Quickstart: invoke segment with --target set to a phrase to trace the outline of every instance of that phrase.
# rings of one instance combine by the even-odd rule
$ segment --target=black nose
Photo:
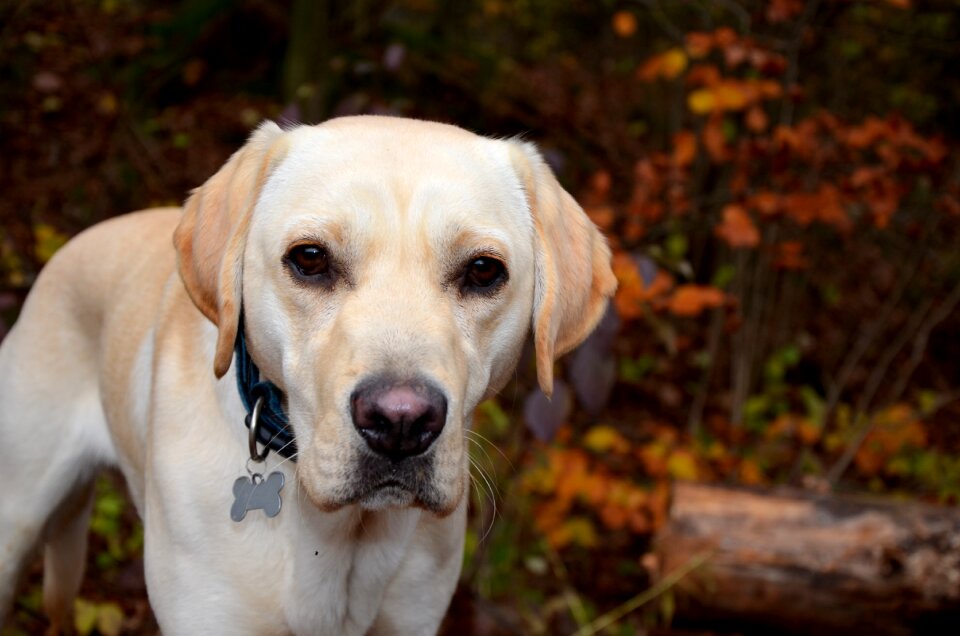
[[[353,423],[370,448],[377,453],[396,461],[425,452],[442,431],[446,418],[447,402],[443,394],[429,383],[421,381],[395,382],[377,378],[372,378],[360,384],[351,396],[351,407]]]

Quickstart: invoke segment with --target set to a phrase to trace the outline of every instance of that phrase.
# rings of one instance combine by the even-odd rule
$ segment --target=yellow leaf
[[[701,115],[706,114],[714,110],[716,106],[716,100],[713,91],[709,89],[699,89],[691,92],[688,96],[687,103],[689,108],[693,113]]]
[[[571,544],[587,548],[591,548],[596,546],[598,541],[596,529],[591,521],[585,517],[575,516],[565,521],[561,526],[550,534],[548,538],[553,547],[558,548]]]
[[[684,51],[680,48],[674,48],[665,52],[662,56],[663,61],[661,75],[669,80],[677,77],[686,69],[688,60]]]
[[[97,629],[102,636],[119,636],[122,631],[124,615],[120,607],[114,603],[102,603],[98,607]]]
[[[688,480],[695,480],[698,474],[696,460],[689,451],[677,449],[669,457],[667,466],[669,474],[675,479]]]
[[[93,632],[96,626],[97,620],[97,609],[95,604],[79,598],[74,601],[74,627],[77,633],[81,636],[85,636]]]
[[[43,223],[39,223],[34,227],[35,253],[41,263],[47,263],[57,250],[65,244],[69,237],[59,231],[51,225]]]
[[[96,632],[104,636],[118,636],[122,631],[124,615],[121,609],[117,604],[109,602],[103,603],[96,603],[79,598],[74,601],[74,627],[77,633],[83,636]]]
[[[630,451],[630,444],[617,430],[610,426],[606,425],[599,425],[591,428],[584,437],[583,444],[586,448],[596,453],[612,452],[621,454]]]
[[[107,91],[102,93],[99,99],[98,99],[96,108],[100,113],[108,116],[116,114],[119,105],[116,96],[111,92]]]

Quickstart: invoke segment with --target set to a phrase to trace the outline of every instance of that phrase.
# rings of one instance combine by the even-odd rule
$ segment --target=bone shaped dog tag
[[[273,472],[265,480],[261,474],[255,472],[249,477],[240,477],[234,482],[233,491],[235,499],[230,511],[231,519],[236,522],[242,521],[248,511],[262,509],[268,517],[275,517],[281,509],[281,503],[280,491],[284,484],[284,475],[280,472]]]

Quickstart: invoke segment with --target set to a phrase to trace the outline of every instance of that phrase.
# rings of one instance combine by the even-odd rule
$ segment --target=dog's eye
[[[299,245],[290,250],[286,258],[287,262],[295,269],[298,274],[305,277],[316,277],[328,274],[330,269],[330,265],[327,251],[322,247],[317,245],[307,244],[305,245]]]
[[[483,256],[475,259],[467,265],[464,276],[464,288],[479,291],[488,289],[506,280],[506,270],[502,262],[498,260],[487,256]]]

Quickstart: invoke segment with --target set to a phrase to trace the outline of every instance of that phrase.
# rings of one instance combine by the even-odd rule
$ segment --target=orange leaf
[[[637,29],[637,20],[635,15],[631,11],[622,10],[616,12],[612,18],[612,27],[617,36],[623,38],[627,38],[633,35]]]
[[[913,409],[904,404],[895,404],[874,415],[872,430],[856,453],[855,462],[859,470],[867,475],[874,475],[883,470],[889,460],[907,448],[924,448],[927,443],[927,433],[922,423],[917,419]]]
[[[751,485],[758,485],[764,483],[766,479],[760,467],[756,461],[750,458],[745,458],[740,462],[739,474],[739,478],[744,484]]]
[[[748,200],[748,206],[765,216],[772,216],[780,212],[781,200],[780,196],[773,192],[763,190],[758,192]]]
[[[777,251],[775,265],[781,269],[790,270],[797,270],[807,268],[808,262],[803,254],[803,244],[798,241],[786,241],[777,245]]]
[[[725,137],[722,126],[723,120],[722,116],[712,116],[704,127],[702,132],[704,145],[713,161],[719,163],[725,161],[729,158],[729,154]]]
[[[635,319],[642,316],[649,301],[666,293],[673,286],[673,280],[665,271],[659,270],[649,286],[645,285],[635,261],[628,253],[619,252],[614,255],[613,262],[613,270],[619,284],[614,300],[619,316],[625,320]]]
[[[695,157],[697,148],[696,137],[694,133],[690,131],[683,130],[675,134],[673,138],[674,151],[672,157],[672,161],[677,167],[684,168],[690,165]]]
[[[725,48],[737,42],[739,37],[735,31],[728,27],[721,27],[715,31],[714,36],[716,45],[721,48]]]
[[[803,8],[803,4],[802,0],[771,0],[766,10],[766,19],[772,23],[784,22],[799,14]]]
[[[722,83],[716,87],[714,96],[718,109],[736,111],[742,110],[749,104],[749,96],[743,85],[738,82],[728,81]]]
[[[769,122],[765,111],[760,106],[754,105],[748,112],[746,118],[747,127],[752,131],[756,133],[762,133],[767,127]]]
[[[720,73],[716,66],[708,64],[698,64],[690,69],[686,77],[687,84],[691,86],[700,86],[711,87],[720,83],[721,79]]]
[[[696,32],[686,33],[685,40],[685,45],[687,53],[691,58],[698,59],[702,58],[708,55],[713,45],[713,35],[708,33]]]
[[[639,78],[644,81],[651,81],[658,78],[673,79],[677,77],[686,69],[688,60],[685,52],[680,48],[672,48],[661,54],[648,59],[640,69],[638,73]]]
[[[678,316],[694,317],[698,315],[708,308],[713,308],[722,306],[726,298],[724,293],[715,287],[691,284],[679,285],[667,304],[669,311]]]
[[[760,238],[759,232],[748,213],[742,206],[735,204],[728,204],[723,210],[723,221],[715,227],[715,234],[734,248],[743,247],[755,247],[759,244]]]

